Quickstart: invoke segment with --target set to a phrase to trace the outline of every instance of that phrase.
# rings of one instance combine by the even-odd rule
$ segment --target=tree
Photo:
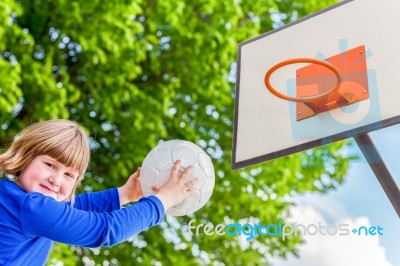
[[[342,183],[349,161],[341,155],[340,150],[345,143],[341,142],[236,171],[230,170],[233,108],[235,94],[234,68],[237,44],[334,3],[334,0],[317,1],[303,0],[218,1],[212,0],[184,1],[92,1],[6,0],[0,3],[0,127],[0,144],[3,148],[16,133],[33,121],[55,118],[68,118],[81,122],[91,134],[92,161],[80,191],[91,191],[119,185],[140,165],[147,152],[161,140],[174,139],[185,139],[201,145],[213,159],[216,172],[216,188],[210,201],[203,209],[192,216],[178,218],[168,217],[163,224],[112,248],[88,249],[56,245],[49,263],[58,259],[69,265],[83,265],[93,261],[99,264],[105,260],[113,266],[133,261],[137,264],[151,265],[158,261],[170,265],[193,265],[220,262],[227,265],[250,265],[267,264],[269,255],[286,256],[290,253],[296,254],[296,246],[302,241],[299,235],[284,241],[270,237],[259,237],[243,244],[238,237],[191,235],[183,230],[192,218],[198,223],[219,223],[256,218],[263,222],[286,221],[291,204],[288,196],[309,191],[326,192]]]

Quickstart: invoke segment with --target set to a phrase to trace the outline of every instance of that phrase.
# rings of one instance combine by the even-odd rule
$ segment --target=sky
[[[305,243],[299,246],[300,258],[290,257],[286,260],[274,259],[274,266],[308,266],[312,265],[325,266],[349,265],[354,266],[376,265],[385,266],[395,266],[400,265],[400,254],[397,250],[400,246],[400,219],[396,213],[383,190],[380,186],[376,177],[363,157],[355,143],[349,153],[358,154],[360,159],[352,163],[348,171],[346,181],[340,188],[325,195],[315,194],[307,194],[293,199],[298,205],[291,210],[292,221],[308,225],[312,224],[335,225],[348,224],[350,230],[364,226],[368,228],[372,226],[381,226],[383,235],[358,235],[351,233],[347,235],[324,235],[319,234],[304,236]],[[387,166],[398,184],[400,183],[400,160],[399,156],[400,146],[400,125],[396,125],[370,133],[371,137]]]

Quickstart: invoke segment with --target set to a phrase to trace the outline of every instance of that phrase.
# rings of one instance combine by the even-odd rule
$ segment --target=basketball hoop
[[[265,75],[264,81],[265,85],[270,92],[274,95],[282,99],[294,102],[311,103],[319,101],[325,98],[332,93],[336,92],[340,88],[342,81],[339,72],[336,67],[329,63],[325,61],[311,58],[295,58],[293,59],[285,60],[275,65],[268,70]],[[270,77],[276,70],[285,66],[293,64],[297,64],[298,63],[312,63],[320,65],[329,69],[335,74],[337,81],[336,86],[327,92],[319,95],[314,96],[302,97],[291,97],[287,95],[281,93],[274,89],[270,82]]]

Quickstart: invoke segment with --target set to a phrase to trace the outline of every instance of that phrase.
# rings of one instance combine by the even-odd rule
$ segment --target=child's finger
[[[139,167],[137,171],[134,173],[136,174],[135,179],[139,179],[140,175],[140,170],[142,169]]]
[[[134,172],[130,177],[130,178],[137,179],[139,178],[139,173],[138,172]]]
[[[190,189],[191,188],[196,184],[200,181],[199,180],[198,178],[195,178],[185,183],[186,187]]]
[[[181,162],[180,160],[177,160],[174,164],[173,168],[171,172],[171,177],[176,177],[178,174]]]
[[[182,174],[181,173],[180,179],[184,179],[191,173],[194,168],[193,166],[190,166],[186,168]]]
[[[140,176],[140,169],[141,169],[139,166],[138,170],[133,173],[130,177],[136,180],[138,180]]]
[[[159,192],[160,188],[161,187],[157,185],[154,185],[150,188],[155,192]]]

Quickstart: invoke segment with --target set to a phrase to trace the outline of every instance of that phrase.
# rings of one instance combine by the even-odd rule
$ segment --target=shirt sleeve
[[[44,237],[58,242],[86,247],[110,246],[125,241],[131,237],[163,221],[165,213],[165,211],[158,197],[152,196],[141,198],[138,203],[110,212],[101,213],[85,211],[73,208],[64,202],[59,202],[49,197],[44,196],[39,193],[32,192],[28,194],[22,205],[21,212],[21,224],[23,232],[29,236],[37,236]]]
[[[118,190],[117,188],[110,189],[98,192],[93,192],[81,194],[75,197],[75,201],[73,205],[74,208],[87,211],[100,212],[107,212],[120,209],[120,206]]]

